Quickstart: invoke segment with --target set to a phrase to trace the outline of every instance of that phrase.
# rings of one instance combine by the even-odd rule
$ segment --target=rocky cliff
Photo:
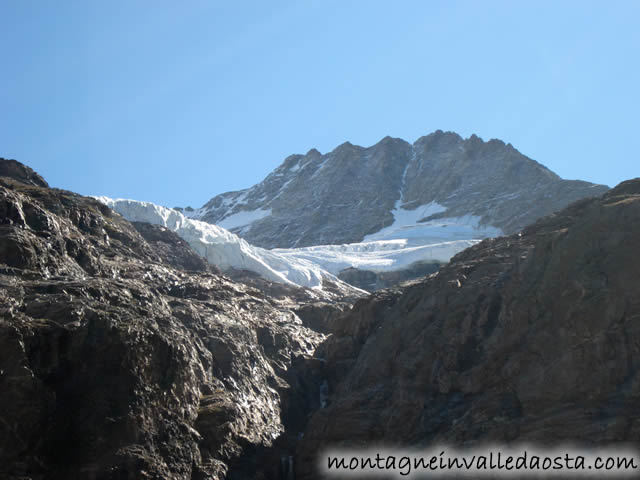
[[[17,479],[288,479],[318,479],[317,456],[326,446],[429,446],[441,442],[466,446],[524,440],[547,444],[569,439],[593,445],[640,441],[637,405],[640,398],[640,294],[638,246],[640,242],[640,179],[623,183],[601,197],[582,200],[510,236],[486,240],[457,255],[449,264],[427,278],[361,298],[351,310],[346,304],[315,303],[305,290],[264,280],[247,271],[230,272],[236,280],[222,275],[190,250],[182,239],[162,226],[131,224],[99,201],[48,187],[42,178],[18,162],[0,163],[0,478]]]
[[[570,440],[586,446],[640,441],[640,422],[637,415],[640,398],[640,259],[636,253],[640,244],[640,179],[624,182],[600,198],[583,200],[524,229],[520,234],[483,241],[461,253],[437,273],[402,288],[381,291],[355,305],[335,333],[318,348],[317,356],[324,359],[330,394],[327,407],[314,413],[298,451],[298,479],[320,478],[315,465],[324,447],[371,447],[376,445],[426,447],[438,445],[468,446],[525,441],[548,445]]]
[[[35,173],[17,162],[0,160],[0,401],[0,479],[183,479],[260,478],[258,474],[245,475],[242,469],[261,451],[269,448],[276,459],[261,466],[268,478],[279,478],[279,452],[286,454],[288,436],[310,409],[319,407],[319,381],[314,380],[313,351],[323,336],[305,327],[292,310],[301,306],[296,299],[299,289],[282,287],[270,298],[259,290],[223,277],[173,233],[159,226],[130,223],[94,199],[51,188]],[[329,318],[330,304],[318,307]],[[270,282],[260,281],[257,286],[268,288]]]
[[[268,248],[351,243],[361,241],[394,223],[399,213],[415,217],[413,221],[436,227],[429,235],[439,237],[446,231],[439,227],[462,225],[469,228],[461,238],[484,238],[500,232],[514,233],[542,216],[550,214],[581,198],[602,195],[608,187],[580,181],[563,180],[545,167],[521,154],[514,147],[499,140],[484,141],[475,135],[465,139],[454,133],[437,131],[411,144],[403,140],[386,137],[374,146],[365,148],[347,143],[324,155],[313,149],[305,155],[291,155],[263,181],[249,189],[217,195],[199,210],[184,213],[231,230],[254,244]]]

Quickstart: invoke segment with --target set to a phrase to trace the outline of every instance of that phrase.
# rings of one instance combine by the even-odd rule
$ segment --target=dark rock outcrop
[[[48,187],[47,182],[31,168],[15,160],[0,158],[0,177],[7,177],[12,178],[20,182],[25,184],[43,187]]]
[[[294,310],[304,325],[315,331],[323,333],[332,333],[339,327],[341,318],[350,308],[352,304],[346,303],[310,302],[306,302]]]
[[[49,187],[25,166],[0,161],[0,171],[11,174],[0,178],[0,479],[144,479],[278,478],[279,460],[262,465],[263,474],[244,475],[239,465],[251,463],[260,449],[275,457],[292,449],[285,423],[296,429],[309,408],[317,407],[313,401],[313,369],[301,368],[314,360],[311,355],[323,336],[303,326],[291,309],[269,299],[262,292],[219,275],[191,252],[183,241],[164,229],[147,225],[134,226],[96,200]]]
[[[640,266],[640,179],[624,182],[600,198],[582,200],[512,236],[486,240],[454,257],[450,263],[428,278],[394,290],[384,290],[356,303],[352,311],[341,320],[341,327],[319,347],[317,355],[323,359],[330,390],[329,405],[313,414],[296,457],[298,479],[318,478],[315,460],[324,447],[369,447],[375,445],[425,447],[439,445],[468,446],[525,441],[548,445],[571,440],[588,446],[640,441],[640,422],[637,415],[640,398]]]
[[[161,261],[176,268],[191,271],[221,273],[216,267],[210,264],[202,257],[193,251],[186,241],[181,238],[174,232],[162,226],[141,222],[131,222],[134,227],[150,245],[155,253],[159,256]]]
[[[394,218],[392,212],[398,200],[406,211],[434,202],[445,207],[445,211],[429,218],[480,216],[480,224],[494,226],[509,234],[517,231],[541,217],[559,210],[578,199],[602,195],[607,187],[586,182],[563,180],[544,166],[518,152],[514,147],[499,140],[484,141],[475,135],[465,139],[452,132],[437,131],[411,144],[401,139],[386,137],[376,144],[367,148],[345,143],[324,155],[313,149],[305,155],[292,155],[260,183],[246,190],[223,193],[211,199],[198,213],[198,219],[225,226],[224,219],[243,212],[261,212],[251,223],[229,226],[232,231],[255,245],[269,248],[351,243],[357,242],[391,224]]]
[[[345,269],[339,273],[338,277],[349,284],[369,292],[391,287],[399,284],[403,282],[426,276],[435,272],[442,266],[442,262],[417,262],[407,267],[399,270],[378,272],[365,270],[354,268]]]

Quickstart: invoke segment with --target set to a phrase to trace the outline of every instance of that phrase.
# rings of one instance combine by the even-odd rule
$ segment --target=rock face
[[[0,177],[7,177],[12,178],[26,184],[35,186],[48,187],[47,182],[31,168],[15,160],[0,158]]]
[[[194,252],[189,246],[186,241],[181,238],[175,233],[165,227],[142,222],[131,222],[134,227],[150,245],[155,253],[160,256],[163,262],[176,268],[191,271],[222,273],[216,267],[210,264],[202,257]]]
[[[392,224],[396,206],[412,212],[424,205],[438,205],[437,212],[416,220],[432,221],[444,218],[477,218],[480,226],[492,226],[506,233],[514,233],[540,217],[550,214],[579,199],[603,194],[608,187],[580,181],[564,181],[545,167],[523,155],[510,145],[498,140],[484,141],[474,135],[465,140],[455,133],[438,131],[409,144],[403,140],[386,137],[373,147],[365,148],[346,143],[324,156],[314,149],[304,155],[292,155],[262,182],[246,190],[224,193],[213,198],[199,210],[189,213],[194,217],[227,228],[255,245],[268,248],[350,243],[358,242]]]
[[[262,292],[222,277],[186,247],[186,243],[164,228],[141,224],[132,225],[97,200],[50,188],[31,170],[16,163],[0,161],[0,189],[0,479],[173,479],[278,478],[279,461],[262,465],[263,476],[242,474],[242,469],[260,449],[287,448],[288,428],[298,428],[308,409],[319,407],[315,369],[306,367],[323,336],[305,327],[284,301],[267,298]]]
[[[370,292],[391,287],[400,283],[428,275],[435,272],[441,267],[444,262],[417,262],[403,269],[394,271],[384,272],[378,272],[353,268],[343,270],[339,275],[342,280],[354,286]]]
[[[315,412],[307,428],[296,458],[298,479],[320,478],[315,469],[318,454],[326,447],[371,447],[375,445],[428,447],[437,445],[468,446],[525,441],[547,445],[564,440],[590,445],[640,441],[640,422],[636,411],[640,398],[640,256],[640,179],[624,182],[600,198],[581,200],[559,213],[543,219],[515,235],[485,241],[462,252],[436,274],[405,287],[377,292],[371,298],[360,300],[316,353],[324,359],[330,394],[328,406]]]

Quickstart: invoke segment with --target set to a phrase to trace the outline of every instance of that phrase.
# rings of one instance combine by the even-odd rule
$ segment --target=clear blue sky
[[[148,200],[168,206],[199,206],[216,193],[248,187],[262,179],[290,153],[304,153],[314,146],[324,153],[347,140],[367,147],[388,135],[412,141],[437,129],[502,139],[563,176],[609,184],[640,175],[640,1],[577,2],[559,1],[275,1],[128,1],[0,0],[0,156],[18,159],[38,170],[52,185],[81,193]]]

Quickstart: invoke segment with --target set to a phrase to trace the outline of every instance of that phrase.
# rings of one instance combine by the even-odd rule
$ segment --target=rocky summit
[[[331,152],[323,155],[314,149],[303,155],[292,155],[260,183],[245,190],[225,193],[215,196],[200,209],[184,212],[194,217],[227,228],[255,245],[269,248],[280,247],[284,248],[359,242],[393,224],[399,210],[413,212],[415,222],[432,222],[445,218],[476,227],[493,228],[492,232],[514,233],[539,218],[552,213],[579,199],[603,194],[607,187],[586,182],[563,180],[544,166],[520,153],[511,145],[498,140],[485,141],[474,135],[465,140],[456,133],[437,131],[411,144],[401,139],[387,137],[368,149],[346,142]],[[431,206],[422,215],[420,207]],[[496,236],[490,233],[482,236]]]

